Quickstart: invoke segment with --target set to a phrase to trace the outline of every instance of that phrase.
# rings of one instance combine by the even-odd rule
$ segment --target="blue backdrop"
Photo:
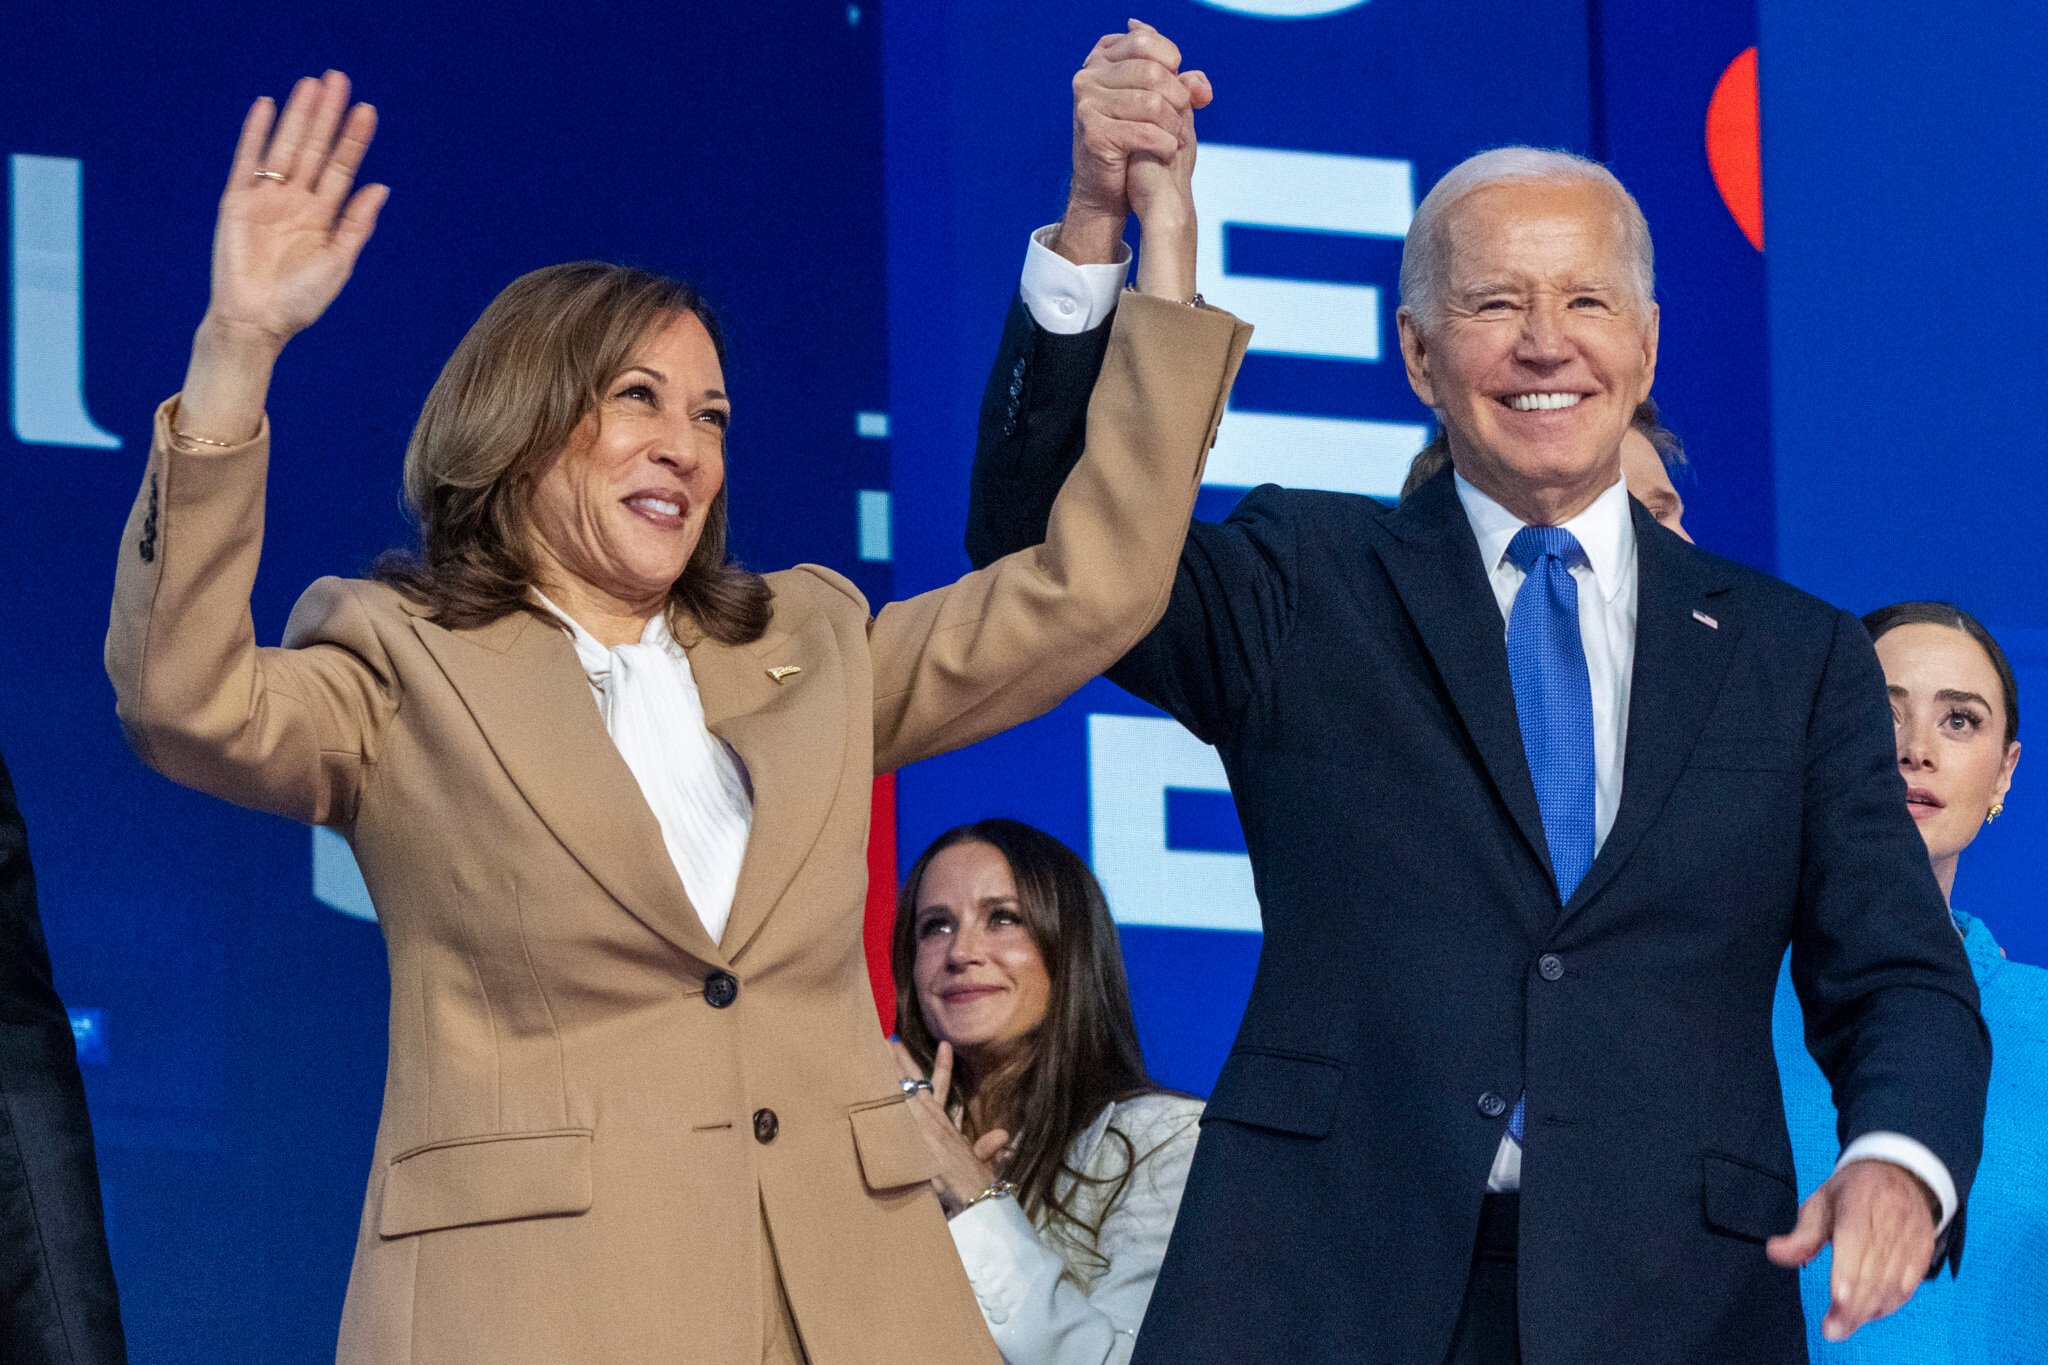
[[[1030,230],[1058,216],[1065,191],[1071,70],[1129,11],[1091,0],[620,5],[263,6],[230,0],[194,19],[135,4],[11,10],[0,24],[0,153],[7,157],[9,439],[0,456],[0,736],[29,817],[61,989],[97,1022],[87,1069],[134,1357],[147,1362],[311,1362],[330,1358],[384,1067],[383,948],[338,866],[304,830],[184,792],[146,773],[121,744],[98,657],[119,534],[155,403],[176,386],[203,302],[212,207],[246,101],[332,64],[385,115],[367,173],[395,191],[354,283],[285,359],[271,406],[278,443],[258,632],[273,639],[300,588],[405,539],[396,478],[409,423],[444,355],[497,288],[524,269],[584,255],[626,260],[694,278],[721,307],[732,342],[734,520],[740,553],[762,568],[819,559],[879,597],[957,575],[976,404]],[[2048,680],[2048,607],[2033,560],[2048,477],[2033,451],[2043,387],[2026,311],[2039,292],[2047,104],[2022,55],[2042,48],[2048,18],[2008,5],[1975,29],[1891,0],[1863,7],[1854,32],[1809,0],[1365,0],[1162,0],[1146,13],[1214,77],[1219,100],[1202,119],[1205,293],[1260,325],[1202,500],[1211,517],[1262,478],[1388,492],[1426,429],[1390,344],[1397,242],[1417,195],[1467,152],[1507,140],[1569,147],[1609,159],[1642,200],[1658,242],[1665,339],[1658,397],[1692,449],[1688,521],[1699,540],[1860,610],[1898,596],[1953,594],[2011,644],[2034,697]],[[1163,1080],[1205,1092],[1229,1042],[1259,948],[1241,847],[1213,755],[1101,682],[1042,723],[903,775],[899,823],[906,857],[945,826],[992,813],[1034,820],[1091,854],[1119,911],[1149,1059]],[[1769,254],[1751,247],[1718,196],[1703,151],[1706,105],[1725,68],[1762,35]],[[1972,851],[1957,893],[2023,959],[2048,962],[2048,926],[2023,879],[2048,828],[2023,766],[2010,813]]]
[[[1910,597],[1952,599],[1978,614],[2012,657],[2032,735],[2048,703],[2048,578],[2039,548],[2048,537],[2048,473],[2042,419],[2048,383],[2035,301],[2047,292],[2048,97],[2031,59],[2048,44],[2048,8],[1989,2],[1961,21],[1955,7],[1890,0],[1851,25],[1823,4],[1765,3],[1761,52],[1775,440],[1778,571],[1791,581],[1858,612]],[[2020,766],[2006,812],[1966,853],[1954,892],[1956,906],[1982,918],[2013,959],[2048,965],[2048,914],[2041,883],[2048,828],[2040,753]]]

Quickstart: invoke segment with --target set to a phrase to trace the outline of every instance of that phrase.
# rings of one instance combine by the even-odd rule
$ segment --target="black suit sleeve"
[[[12,1365],[113,1365],[126,1359],[113,1273],[108,1254],[89,1117],[67,1013],[54,988],[28,854],[25,829],[4,763],[0,763],[0,1358]]]
[[[1054,499],[1084,450],[1086,407],[1106,356],[1111,322],[1075,335],[1052,334],[1037,327],[1020,295],[1012,301],[997,358],[983,393],[971,486],[966,549],[975,569],[1042,542]]]
[[[1952,1264],[1960,1256],[1963,1209],[1980,1155],[1991,1052],[1974,980],[1918,834],[1906,812],[1883,676],[1869,638],[1854,617],[1840,613],[1808,734],[1800,914],[1793,943],[1792,978],[1804,1009],[1808,1047],[1832,1084],[1842,1145],[1873,1131],[1894,1131],[1921,1141],[1945,1163],[1957,1187],[1958,1215],[1948,1229],[1946,1253]]]
[[[1294,609],[1289,577],[1296,543],[1286,492],[1269,486],[1252,491],[1223,524],[1193,523],[1163,620],[1107,676],[1139,697],[1167,711],[1207,743],[1216,743],[1234,727],[1287,635]],[[1020,296],[1012,304],[981,407],[966,536],[967,554],[976,567],[1043,541],[1053,499],[1085,447],[1087,405],[1108,347],[1110,323],[1076,335],[1054,335],[1037,326]]]

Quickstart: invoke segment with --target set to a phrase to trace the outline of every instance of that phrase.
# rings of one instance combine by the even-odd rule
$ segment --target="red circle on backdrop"
[[[1737,225],[1755,248],[1763,250],[1764,237],[1756,47],[1751,46],[1732,60],[1717,82],[1706,113],[1705,140],[1709,168],[1718,191]]]

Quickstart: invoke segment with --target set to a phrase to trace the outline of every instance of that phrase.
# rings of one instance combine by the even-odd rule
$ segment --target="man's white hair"
[[[1597,184],[1611,191],[1631,266],[1629,284],[1646,308],[1654,299],[1654,253],[1647,223],[1636,200],[1605,165],[1566,151],[1515,145],[1479,152],[1460,163],[1436,182],[1415,213],[1404,242],[1399,282],[1402,304],[1425,326],[1439,319],[1450,270],[1449,243],[1443,230],[1444,220],[1457,203],[1476,190],[1494,184],[1513,181],[1576,182]]]

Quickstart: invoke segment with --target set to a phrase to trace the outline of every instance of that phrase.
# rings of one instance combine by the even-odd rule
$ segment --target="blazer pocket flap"
[[[921,1133],[904,1099],[890,1099],[849,1111],[854,1141],[865,1182],[873,1191],[883,1191],[926,1182],[938,1175],[938,1162]]]
[[[379,1233],[387,1238],[443,1228],[587,1212],[593,1201],[591,1129],[567,1129],[529,1133],[494,1134],[445,1140],[409,1150],[393,1158],[386,1173],[379,1214]]]
[[[1703,1212],[1706,1224],[1717,1231],[1758,1243],[1791,1230],[1798,1218],[1798,1200],[1795,1186],[1787,1180],[1742,1161],[1709,1153],[1703,1155]]]
[[[1344,1077],[1344,1067],[1334,1060],[1299,1054],[1240,1049],[1230,1053],[1205,1110],[1203,1120],[1220,1119],[1302,1136],[1323,1137],[1329,1133]]]

